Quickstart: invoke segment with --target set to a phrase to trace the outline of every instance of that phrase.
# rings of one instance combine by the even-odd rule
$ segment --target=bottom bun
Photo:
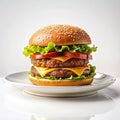
[[[92,83],[93,79],[94,78],[88,78],[80,80],[56,80],[42,79],[37,79],[33,77],[30,77],[29,79],[34,85],[43,86],[77,86],[88,85]]]

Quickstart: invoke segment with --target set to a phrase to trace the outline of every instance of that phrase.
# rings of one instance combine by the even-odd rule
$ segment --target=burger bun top
[[[91,40],[88,34],[82,29],[74,26],[66,25],[52,25],[45,27],[41,29],[40,29],[34,33],[31,37],[29,41],[29,45],[40,46],[47,46],[49,42],[53,42],[57,45],[56,46],[66,45],[81,44],[91,44]]]

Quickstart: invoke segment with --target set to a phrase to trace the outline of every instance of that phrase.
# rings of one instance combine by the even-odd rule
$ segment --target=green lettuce
[[[79,52],[87,54],[89,54],[93,52],[96,52],[97,51],[97,47],[94,45],[91,47],[86,44],[72,45],[68,45],[56,46],[55,43],[51,42],[47,45],[49,46],[44,47],[40,46],[32,46],[30,45],[25,47],[23,51],[23,54],[26,56],[30,56],[32,54],[37,53],[37,52],[42,54],[46,54],[51,51],[61,52],[65,50],[71,52]]]
[[[75,76],[77,77],[71,76],[67,78],[64,79],[71,80],[79,80],[87,78],[91,78],[95,76],[95,73],[96,67],[91,65],[92,64],[88,64],[90,65],[90,74],[87,76],[83,75]],[[57,78],[53,76],[47,76],[43,77],[39,76],[34,76],[31,72],[27,73],[31,75],[31,76],[36,78],[37,79],[45,79],[58,80],[65,80],[62,78]]]

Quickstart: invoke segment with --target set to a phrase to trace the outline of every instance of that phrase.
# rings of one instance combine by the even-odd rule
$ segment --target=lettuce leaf
[[[68,45],[56,46],[55,43],[51,42],[47,45],[49,46],[44,47],[40,46],[30,46],[32,45],[27,46],[24,48],[23,53],[25,56],[31,56],[29,55],[33,54],[37,52],[42,54],[46,54],[51,51],[61,52],[65,50],[71,52],[79,52],[87,54],[89,54],[93,52],[96,52],[97,51],[97,47],[94,45],[91,47],[86,44],[72,45]]]

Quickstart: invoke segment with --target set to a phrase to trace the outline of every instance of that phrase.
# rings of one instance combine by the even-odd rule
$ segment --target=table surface
[[[98,91],[97,94],[89,96],[80,97],[62,98],[42,97],[38,96],[34,96],[26,93],[19,89],[19,90],[8,84],[4,83],[4,82],[1,77],[0,82],[0,89],[1,87],[0,94],[0,119],[3,120],[53,120],[120,120],[120,78],[116,78],[116,79],[115,83],[108,87],[104,89]]]

